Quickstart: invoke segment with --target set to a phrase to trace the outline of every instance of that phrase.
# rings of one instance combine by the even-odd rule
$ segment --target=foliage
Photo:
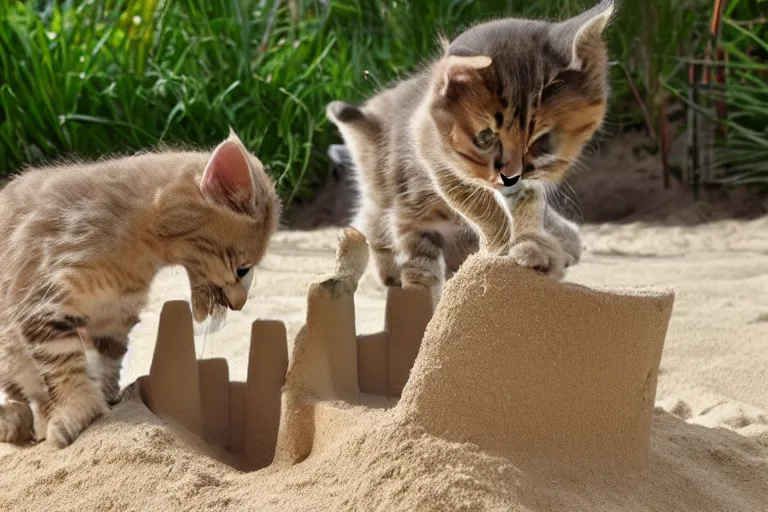
[[[124,153],[158,144],[212,146],[224,137],[231,125],[277,180],[285,201],[310,198],[330,168],[324,150],[336,136],[325,118],[325,105],[333,99],[361,100],[436,55],[438,32],[450,37],[479,20],[508,15],[555,19],[573,15],[594,4],[596,0],[94,0],[34,1],[6,0],[0,3],[0,175],[15,171],[25,164],[72,156],[87,158],[107,153]],[[692,55],[701,42],[690,35],[702,33],[708,22],[703,6],[712,0],[623,0],[609,38],[614,59],[611,119],[614,128],[645,122],[652,130],[660,117],[659,105],[677,90],[684,97],[685,80],[680,78],[681,61],[676,57]],[[756,130],[766,127],[765,100],[755,93],[759,69],[750,78],[740,77],[726,99],[740,108],[729,112],[730,119]],[[739,54],[748,38],[738,27],[725,30],[724,41],[733,47],[731,57],[757,66],[753,56]],[[748,124],[742,114],[746,107],[754,118]]]

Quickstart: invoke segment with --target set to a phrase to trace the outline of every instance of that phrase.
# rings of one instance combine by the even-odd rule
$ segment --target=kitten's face
[[[610,7],[610,2],[604,2],[591,13],[558,25],[516,20],[503,20],[478,26],[462,34],[450,47],[446,55],[436,65],[431,113],[440,133],[444,147],[460,171],[495,188],[514,185],[520,179],[539,179],[558,182],[580,153],[584,145],[602,123],[606,107],[606,53],[600,37],[608,11],[598,9]]]
[[[211,156],[200,179],[199,187],[191,190],[185,183],[176,190],[165,190],[159,201],[162,205],[156,228],[162,238],[173,242],[175,254],[173,260],[185,267],[191,283],[193,316],[199,323],[209,316],[219,316],[228,309],[239,310],[245,305],[256,265],[263,259],[271,236],[278,226],[281,207],[272,183],[258,158],[249,153],[235,135],[231,134],[229,138],[218,146]]]
[[[203,236],[197,240],[198,253],[196,257],[189,258],[184,264],[190,279],[192,290],[192,303],[195,320],[199,322],[210,316],[216,316],[222,313],[224,309],[240,310],[244,307],[253,281],[256,267],[262,259],[266,250],[271,229],[261,223],[246,219],[227,218],[229,226],[225,234],[218,222],[205,228],[211,236]],[[209,246],[206,241],[215,241],[216,246]]]

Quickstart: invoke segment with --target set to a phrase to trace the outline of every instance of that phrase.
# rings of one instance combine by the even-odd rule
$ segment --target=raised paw
[[[20,444],[31,442],[34,438],[34,420],[33,415],[28,403],[20,401],[10,400],[0,404],[0,442]]]
[[[548,236],[538,235],[521,237],[512,246],[509,253],[509,257],[521,267],[533,269],[557,280],[561,280],[565,276],[566,261],[566,257],[557,241]]]
[[[87,403],[83,401],[78,401],[80,402],[68,404],[54,411],[47,425],[46,440],[57,448],[64,448],[72,444],[86,428],[106,412],[107,408],[106,403],[102,401]]]

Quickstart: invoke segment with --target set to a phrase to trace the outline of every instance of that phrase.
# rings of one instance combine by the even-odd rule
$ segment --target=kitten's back
[[[390,207],[394,194],[402,184],[404,170],[414,162],[412,151],[413,140],[409,128],[412,117],[423,100],[429,86],[429,71],[422,71],[377,94],[358,107],[341,102],[335,102],[329,105],[328,115],[342,132],[354,158],[356,171],[364,174],[358,184],[364,194],[384,208]]]
[[[156,190],[173,180],[185,175],[201,172],[208,157],[206,153],[181,152],[177,153],[151,153],[123,158],[29,169],[10,181],[0,192],[0,245],[10,233],[28,222],[55,226],[67,221],[73,225],[88,226],[104,236],[114,235],[134,215],[150,204],[153,198],[152,190]]]

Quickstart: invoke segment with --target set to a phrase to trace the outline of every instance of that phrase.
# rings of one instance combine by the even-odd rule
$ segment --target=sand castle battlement
[[[510,260],[477,255],[470,257],[447,285],[433,316],[429,294],[392,288],[388,292],[384,331],[360,336],[355,330],[354,294],[367,263],[367,244],[361,234],[349,228],[341,235],[335,274],[310,286],[306,324],[296,336],[289,364],[284,324],[278,321],[257,321],[253,324],[247,383],[230,382],[226,360],[195,360],[191,313],[186,302],[167,303],[163,309],[153,362],[149,374],[138,380],[144,402],[155,413],[206,441],[215,457],[239,469],[256,470],[271,465],[294,465],[334,442],[339,433],[356,425],[365,415],[388,414],[417,425],[430,434],[458,442],[472,442],[488,452],[509,457],[541,457],[640,465],[647,461],[659,363],[674,300],[672,292],[598,290],[557,282],[515,266]]]

